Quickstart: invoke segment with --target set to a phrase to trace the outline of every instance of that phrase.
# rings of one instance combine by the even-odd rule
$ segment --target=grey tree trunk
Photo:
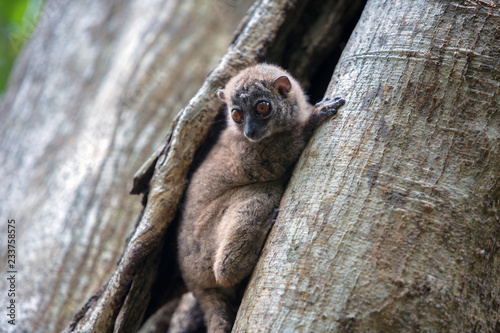
[[[319,129],[298,164],[281,203],[280,212],[248,287],[233,332],[500,332],[500,116],[499,107],[500,85],[500,21],[499,4],[495,1],[430,1],[370,0],[337,65],[327,96],[344,96],[347,102],[337,117]]]
[[[138,197],[129,195],[133,174],[154,150],[163,143],[172,119],[196,92],[227,47],[238,24],[252,1],[239,1],[234,3],[201,1],[76,1],[49,0],[45,3],[36,31],[17,62],[8,90],[3,97],[0,106],[1,206],[0,251],[3,258],[0,263],[1,316],[0,331],[21,332],[60,332],[91,296],[103,286],[115,270],[126,240],[134,228],[142,206]],[[8,325],[5,307],[11,298],[7,296],[6,259],[7,219],[14,219],[16,228],[16,326]]]

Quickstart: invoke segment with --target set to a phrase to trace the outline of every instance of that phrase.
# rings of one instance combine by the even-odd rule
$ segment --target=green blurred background
[[[0,0],[0,97],[7,85],[10,72],[15,59],[30,36],[36,24],[42,4],[42,0]]]

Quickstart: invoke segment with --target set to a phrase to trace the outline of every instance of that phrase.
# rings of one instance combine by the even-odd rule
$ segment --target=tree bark
[[[298,163],[282,200],[279,214],[245,294],[233,331],[371,332],[498,332],[500,328],[500,145],[500,115],[499,110],[500,76],[500,15],[497,1],[430,1],[370,0],[337,65],[327,95],[344,97],[347,102],[336,118],[319,129]]]
[[[234,30],[250,5],[250,0],[235,3],[198,1],[76,1],[50,0],[45,3],[35,32],[19,58],[8,89],[0,104],[0,154],[2,158],[0,195],[2,202],[0,213],[2,220],[15,219],[17,252],[16,327],[6,324],[4,309],[0,326],[10,331],[18,329],[31,332],[60,332],[86,300],[104,285],[115,270],[127,238],[133,230],[142,207],[139,199],[129,195],[132,176],[146,158],[164,142],[169,125],[176,114],[196,92],[231,40]],[[6,223],[2,223],[0,234],[2,259],[6,246]],[[5,275],[0,281],[3,305],[7,304]],[[7,260],[1,260],[0,271],[4,274]]]

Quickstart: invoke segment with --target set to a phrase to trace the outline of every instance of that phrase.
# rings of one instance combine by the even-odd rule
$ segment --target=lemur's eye
[[[240,123],[242,123],[244,119],[243,114],[239,111],[235,109],[233,109],[231,113],[232,120],[239,124]]]
[[[256,110],[257,115],[262,116],[267,116],[271,110],[271,106],[269,102],[265,101],[259,101],[255,107],[255,112]]]

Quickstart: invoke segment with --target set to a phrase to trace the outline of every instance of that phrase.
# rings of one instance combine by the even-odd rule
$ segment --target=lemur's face
[[[252,142],[258,142],[268,137],[285,129],[284,126],[292,115],[290,111],[293,107],[287,95],[291,88],[290,80],[285,76],[281,76],[271,81],[267,82],[263,80],[258,80],[237,82],[226,92],[219,92],[219,97],[226,102],[228,110],[228,126],[241,134],[247,139]]]

